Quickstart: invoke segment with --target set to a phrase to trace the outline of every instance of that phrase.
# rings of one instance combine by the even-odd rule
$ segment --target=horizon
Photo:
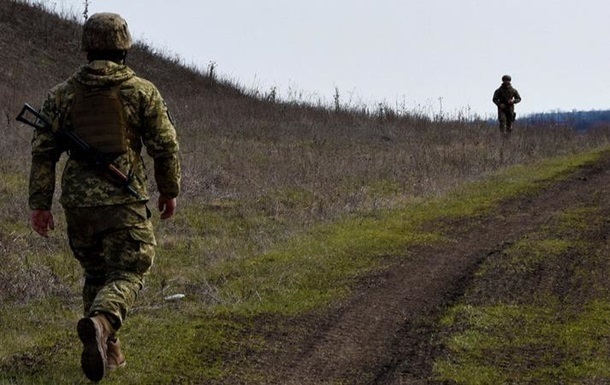
[[[88,0],[88,14],[104,11],[119,13],[128,21],[133,38],[203,71],[213,65],[218,76],[262,94],[274,91],[281,100],[297,100],[332,105],[337,94],[342,105],[375,107],[384,104],[397,110],[421,112],[429,116],[476,115],[484,119],[494,118],[497,113],[490,99],[503,74],[509,73],[524,100],[516,107],[520,116],[539,113],[606,110],[610,108],[609,74],[604,67],[610,56],[605,49],[604,37],[610,33],[610,27],[603,19],[610,5],[600,0],[591,0],[558,6],[550,0],[541,0],[535,4],[522,0],[506,4],[484,4],[477,0],[447,4],[440,0],[408,4],[395,0],[388,0],[381,4],[363,0],[352,2],[338,0],[330,4],[318,1],[285,5],[276,0],[265,0],[254,5],[232,0],[222,3],[183,1],[181,7],[170,6],[158,0],[147,1],[145,7],[135,2]],[[83,18],[85,1],[80,0],[32,1]],[[503,40],[505,31],[494,20],[513,25],[510,36]]]

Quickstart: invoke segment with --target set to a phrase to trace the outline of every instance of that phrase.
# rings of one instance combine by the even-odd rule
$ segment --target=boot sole
[[[106,360],[104,349],[103,347],[105,342],[102,341],[101,331],[96,326],[95,322],[90,318],[82,318],[77,325],[77,330],[79,337],[83,344],[83,351],[81,357],[81,366],[86,377],[95,382],[100,381],[105,375]]]

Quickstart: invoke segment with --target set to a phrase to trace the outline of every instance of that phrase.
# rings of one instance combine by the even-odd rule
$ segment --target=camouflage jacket
[[[502,85],[494,92],[492,100],[499,110],[508,111],[514,111],[514,104],[518,103],[522,100],[520,94],[516,89],[511,86],[506,87]],[[513,104],[508,102],[512,100]],[[506,106],[503,108],[500,106],[502,105]]]
[[[52,131],[35,129],[32,141],[32,161],[29,185],[29,205],[31,209],[50,209],[55,187],[56,164],[65,150],[65,144],[60,143],[54,131],[72,129],[70,118],[70,109],[78,86],[93,87],[112,87],[120,84],[119,91],[121,102],[125,110],[125,117],[133,139],[129,140],[127,152],[117,157],[114,162],[123,173],[131,176],[131,184],[142,200],[148,200],[147,179],[141,154],[142,143],[154,162],[154,176],[159,192],[169,197],[175,197],[179,194],[180,176],[179,149],[176,132],[164,101],[156,87],[150,82],[136,76],[129,67],[108,61],[94,61],[82,67],[66,81],[56,86],[48,93],[40,112],[52,125]],[[91,207],[131,203],[139,200],[102,176],[89,164],[82,160],[68,158],[62,174],[62,192],[60,201],[64,207]]]

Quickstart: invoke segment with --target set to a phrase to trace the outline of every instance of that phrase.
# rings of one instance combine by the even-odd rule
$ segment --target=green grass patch
[[[154,318],[147,314],[135,315],[122,333],[124,341],[144,341],[146,348],[143,352],[140,346],[126,345],[125,352],[131,357],[131,362],[138,367],[145,367],[146,369],[137,373],[126,373],[120,379],[120,383],[175,383],[179,379],[188,379],[189,383],[196,379],[200,381],[219,379],[240,368],[227,365],[227,361],[236,362],[243,360],[247,353],[255,352],[264,346],[262,339],[248,333],[248,323],[220,317],[213,317],[195,312],[182,312],[180,318],[172,317],[171,308],[153,312]],[[165,366],[172,370],[164,370]]]
[[[27,190],[28,179],[21,173],[2,172],[0,179],[0,195],[10,195],[21,194]]]
[[[346,220],[330,225],[322,226],[314,231],[296,238],[274,251],[255,257],[224,264],[210,276],[210,281],[219,287],[227,302],[223,309],[234,314],[252,315],[270,313],[283,315],[301,313],[323,305],[347,293],[349,286],[359,274],[381,265],[380,257],[405,253],[405,246],[439,240],[437,235],[419,231],[410,224],[393,221],[389,218],[381,216],[374,218],[361,218]]]
[[[558,304],[542,307],[519,305],[474,306],[462,305],[456,307],[444,318],[443,323],[460,329],[447,340],[447,357],[435,363],[436,379],[463,384],[534,383],[538,384],[579,383],[601,378],[610,379],[610,324],[607,320],[610,315],[610,302],[596,301],[577,307],[565,308]]]
[[[43,300],[25,305],[11,304],[10,307],[4,304],[0,309],[0,329],[4,334],[3,342],[0,346],[0,359],[7,356],[12,352],[31,349],[41,346],[49,346],[56,343],[60,334],[63,338],[67,325],[76,318],[73,309],[58,300],[50,299]]]
[[[494,268],[500,268],[511,274],[521,274],[534,273],[542,265],[551,259],[556,258],[566,252],[572,246],[572,242],[565,239],[537,239],[534,237],[529,237],[520,240],[507,250],[504,257],[496,262]],[[483,266],[478,274],[483,275],[488,271],[487,266]]]
[[[599,208],[595,207],[577,207],[562,213],[558,219],[558,224],[556,230],[567,236],[574,234],[578,235],[586,232],[595,224],[606,219],[604,217],[599,215]]]

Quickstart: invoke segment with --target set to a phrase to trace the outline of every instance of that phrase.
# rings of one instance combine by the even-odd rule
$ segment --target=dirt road
[[[497,253],[544,224],[556,213],[584,200],[601,200],[590,204],[606,204],[602,194],[610,185],[610,157],[607,153],[600,163],[582,168],[568,178],[530,196],[518,198],[505,203],[491,214],[454,223],[439,223],[434,226],[443,226],[451,241],[435,246],[409,250],[408,258],[395,258],[393,267],[375,276],[369,277],[354,291],[355,295],[324,316],[295,320],[299,323],[308,323],[307,333],[295,342],[299,346],[283,346],[284,355],[274,363],[280,374],[272,383],[294,384],[431,384],[430,376],[434,359],[440,352],[440,345],[436,343],[437,321],[446,309],[463,295],[479,266],[486,258]]]

